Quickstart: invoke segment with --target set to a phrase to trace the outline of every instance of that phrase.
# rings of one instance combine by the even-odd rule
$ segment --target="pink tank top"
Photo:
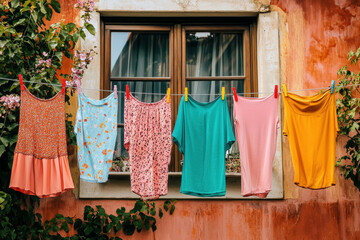
[[[166,101],[167,96],[155,103],[145,103],[138,100],[130,94],[130,99],[125,99],[124,116],[124,147],[128,150],[130,166],[131,190],[135,193],[139,195],[144,199],[156,199],[163,195],[167,195],[168,175],[168,164],[170,163],[172,142],[171,131],[171,103]]]
[[[272,95],[265,98],[250,98],[238,97],[238,102],[234,101],[234,117],[236,138],[239,147],[241,166],[241,192],[243,196],[258,196],[264,199],[272,188],[272,167],[274,156],[276,151],[277,131],[279,127],[278,112],[278,101],[280,100]]]

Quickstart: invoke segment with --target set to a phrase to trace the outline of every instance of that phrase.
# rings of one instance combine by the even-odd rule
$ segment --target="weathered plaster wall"
[[[309,190],[297,187],[293,183],[293,172],[287,139],[283,137],[283,159],[285,200],[266,201],[260,200],[218,201],[191,201],[187,200],[177,202],[174,216],[165,215],[158,223],[158,229],[155,233],[145,232],[124,239],[258,239],[360,239],[360,195],[350,181],[345,181],[336,169],[337,186],[322,190]],[[285,1],[272,1],[271,10],[279,13],[279,19],[281,82],[287,84],[289,90],[303,88],[322,87],[330,84],[330,80],[335,79],[337,70],[346,63],[347,52],[360,46],[360,24],[358,20],[360,15],[360,7],[357,1],[344,0],[310,1],[285,0]],[[119,206],[132,207],[134,201],[106,200],[77,200],[72,192],[68,192],[57,198],[41,200],[40,211],[48,218],[53,217],[55,213],[59,212],[69,216],[81,217],[85,205],[103,205],[108,212],[113,213]],[[68,16],[75,17],[67,13],[72,13],[72,4],[62,1],[63,11]],[[340,156],[342,152],[343,139],[339,138],[336,152]],[[76,171],[76,162],[73,158],[70,163],[73,170]],[[202,3],[207,1],[197,0]]]

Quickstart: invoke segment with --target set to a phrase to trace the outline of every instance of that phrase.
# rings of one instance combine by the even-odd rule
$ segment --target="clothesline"
[[[329,87],[321,87],[317,88],[312,88],[293,90],[286,90],[289,92],[297,92],[313,90],[320,90],[329,89]],[[23,82],[31,83],[36,84],[46,85],[54,87],[56,86],[60,87],[63,85],[59,84],[54,84],[48,83],[38,82],[23,80]],[[236,93],[239,95],[243,95],[264,94],[270,94],[274,93],[274,91],[271,91],[267,92],[260,92],[240,93]],[[102,92],[113,92],[113,90],[100,89],[86,88],[81,87],[82,90],[86,90]],[[166,95],[166,93],[157,93],[137,92],[130,92],[133,94],[154,95]],[[221,93],[216,93],[218,94],[190,94],[188,95],[202,96],[221,95]],[[350,84],[348,85],[338,86],[334,88],[341,88],[355,86],[360,86],[360,84]],[[20,80],[17,79],[12,79],[8,78],[0,77],[0,80],[4,80],[16,82]],[[185,94],[176,94],[172,93],[169,95],[174,96],[181,96]],[[78,87],[69,86],[66,86],[66,88],[70,88],[75,89]],[[126,93],[126,91],[117,91],[117,93]],[[228,96],[232,96],[233,94],[231,93],[229,93],[224,95]],[[284,91],[278,91],[279,95],[280,94]]]

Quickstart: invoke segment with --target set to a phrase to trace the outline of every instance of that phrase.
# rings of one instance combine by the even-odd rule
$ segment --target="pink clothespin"
[[[114,86],[113,90],[114,88],[113,92],[114,90],[114,96],[116,100],[117,98],[117,85],[114,85]]]

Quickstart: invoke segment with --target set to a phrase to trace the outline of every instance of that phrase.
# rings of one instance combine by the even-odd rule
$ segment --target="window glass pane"
[[[123,127],[119,127],[118,130],[115,148],[114,157],[112,167],[112,171],[117,172],[128,172],[130,171],[129,166],[129,161],[128,163],[129,157],[128,153],[124,146],[124,129]]]
[[[188,32],[186,35],[186,76],[189,77],[212,76],[244,76],[243,47],[243,33],[224,33],[202,32]]]
[[[118,91],[126,91],[126,85],[129,85],[129,89],[132,95],[138,99],[143,102],[156,102],[161,100],[165,96],[170,83],[163,81],[133,81],[129,82],[125,81],[111,81],[112,89],[115,83],[118,87]],[[115,148],[115,153],[113,163],[112,171],[123,172],[129,172],[128,159],[128,153],[124,147],[124,131],[123,127],[119,127]],[[124,123],[124,103],[125,93],[118,93],[118,104],[119,108],[118,115],[118,123]],[[143,93],[161,93],[155,95],[145,94]]]
[[[128,32],[111,32],[111,77],[169,77],[169,33],[150,33]]]
[[[237,81],[187,81],[187,83],[189,94],[195,94],[191,96],[196,100],[200,102],[207,102],[215,100],[219,96],[221,95],[221,88],[225,86],[225,93],[227,94],[232,93],[232,88],[235,87],[238,93],[244,93],[244,82],[241,80]],[[237,142],[235,142],[227,153],[226,164],[226,172],[231,173],[240,173],[240,167],[239,152]],[[234,131],[233,110],[233,103],[232,96],[227,96],[227,100],[231,122]],[[203,95],[194,95],[196,94],[205,94]]]

